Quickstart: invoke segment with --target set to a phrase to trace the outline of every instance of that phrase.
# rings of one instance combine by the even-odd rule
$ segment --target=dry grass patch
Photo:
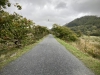
[[[84,37],[80,37],[78,41],[74,42],[70,42],[68,43],[74,46],[78,49],[84,52],[89,54],[93,57],[99,59],[100,59],[100,37],[91,36],[87,37],[89,36],[82,36]]]

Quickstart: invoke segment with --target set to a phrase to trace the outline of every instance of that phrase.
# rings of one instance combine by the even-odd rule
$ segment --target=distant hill
[[[69,27],[70,28],[77,33],[81,33],[86,35],[99,36],[100,36],[100,17],[92,16],[83,16],[85,17],[78,18],[64,25],[65,26]]]

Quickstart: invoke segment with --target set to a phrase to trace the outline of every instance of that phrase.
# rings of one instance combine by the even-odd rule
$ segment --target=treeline
[[[23,16],[20,15],[15,12],[12,14],[9,13],[3,10],[8,3],[10,6],[10,3],[6,0],[3,1],[0,1],[0,50],[0,54],[2,54],[12,49],[13,48],[17,48],[22,47],[24,46],[35,42],[49,33],[49,31],[47,27],[36,25],[35,24],[33,21],[23,17]],[[21,6],[17,4],[16,3],[18,9],[21,9]],[[2,2],[2,5],[1,3]]]
[[[68,27],[60,26],[56,24],[54,24],[51,30],[54,35],[59,38],[66,41],[76,41],[77,39],[77,35],[70,29]]]
[[[85,17],[78,18],[67,24],[65,26],[69,27],[74,31],[79,34],[81,33],[82,34],[94,36],[100,36],[100,17],[92,16],[83,16]]]

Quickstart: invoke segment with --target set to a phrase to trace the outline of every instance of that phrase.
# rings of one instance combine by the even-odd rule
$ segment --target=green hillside
[[[81,33],[86,35],[99,36],[100,36],[100,17],[94,16],[83,16],[85,17],[78,18],[74,20],[67,24],[64,25],[68,27],[69,27],[74,31],[77,33]]]

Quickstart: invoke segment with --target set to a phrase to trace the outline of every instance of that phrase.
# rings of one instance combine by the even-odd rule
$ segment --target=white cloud
[[[56,23],[61,25],[65,25],[64,24],[69,22],[76,18],[86,15],[95,15],[100,16],[100,12],[99,14],[100,10],[99,11],[100,4],[100,0],[93,0],[95,1],[87,0],[10,0],[10,2],[14,4],[14,3],[18,3],[22,6],[22,10],[20,10],[20,11],[15,8],[16,7],[11,7],[7,9],[7,11],[13,13],[14,11],[24,16],[24,17],[28,17],[27,18],[32,20],[37,24],[49,27],[49,28],[52,27],[53,24]],[[49,18],[49,22],[48,20]]]

